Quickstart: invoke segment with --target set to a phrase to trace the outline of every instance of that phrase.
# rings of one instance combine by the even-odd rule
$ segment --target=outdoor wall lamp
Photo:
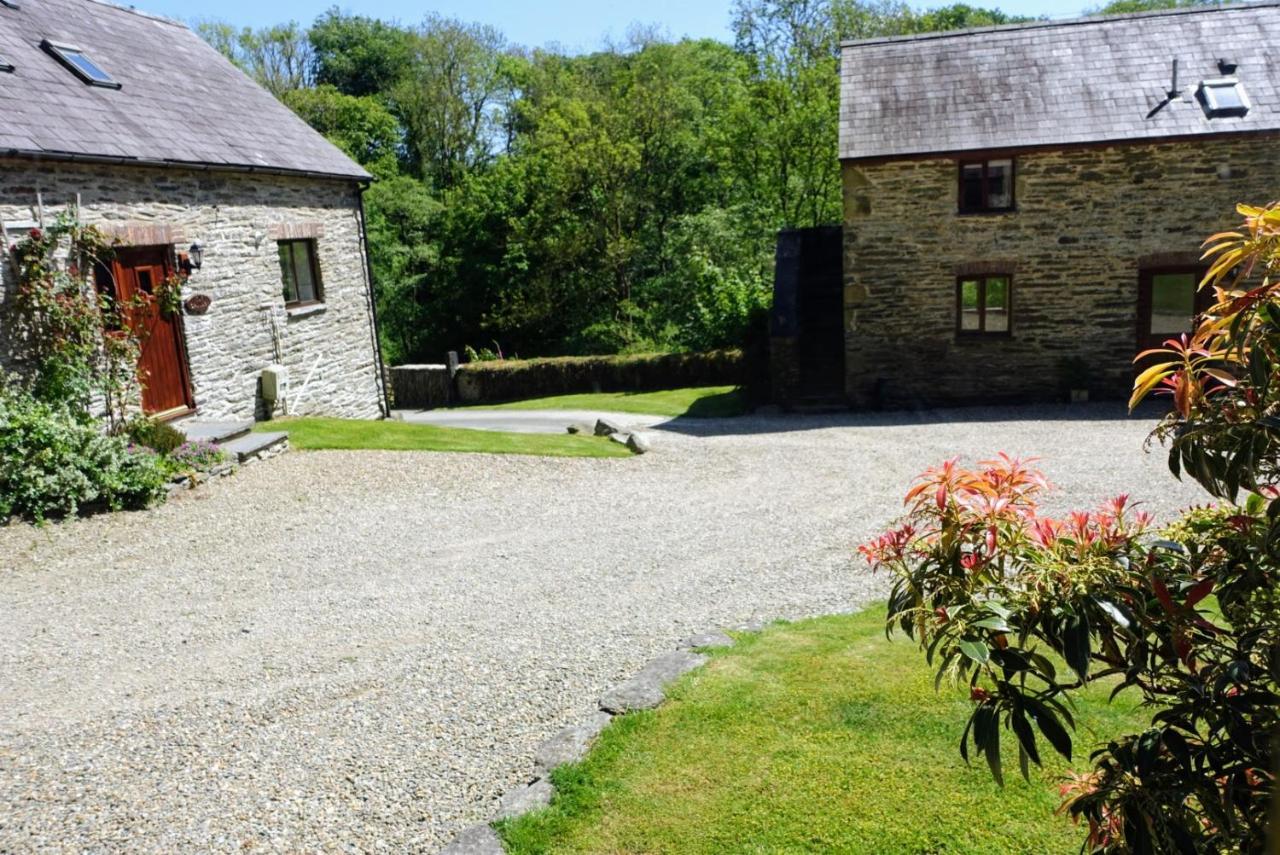
[[[180,257],[179,265],[184,273],[189,275],[192,271],[201,269],[203,261],[203,246],[197,241],[192,244],[186,254]]]

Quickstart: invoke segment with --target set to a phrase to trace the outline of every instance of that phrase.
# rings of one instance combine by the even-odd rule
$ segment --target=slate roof
[[[843,44],[839,151],[842,159],[875,158],[994,149],[1185,137],[1198,135],[1280,130],[1280,68],[1268,54],[1280,40],[1280,2],[1046,22],[853,42]],[[1232,61],[1253,105],[1245,117],[1208,119],[1194,94],[1202,79],[1222,77],[1217,64],[1220,57]],[[1179,98],[1149,117],[1151,110],[1164,100],[1172,82],[1172,59],[1179,58]]]
[[[364,180],[366,172],[184,25],[95,0],[20,0],[19,10],[0,5],[0,56],[15,69],[11,72],[0,71],[0,154],[38,155],[52,159],[82,157],[314,174]],[[118,90],[89,86],[40,47],[45,39],[78,47],[123,86]]]

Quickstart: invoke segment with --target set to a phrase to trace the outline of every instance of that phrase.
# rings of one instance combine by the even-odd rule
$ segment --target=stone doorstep
[[[241,437],[249,433],[254,425],[253,421],[202,421],[190,418],[170,422],[171,426],[185,435],[188,440],[193,441],[203,440],[219,444]]]
[[[260,433],[249,433],[226,442],[218,443],[219,447],[229,455],[233,456],[242,463],[253,457],[260,455],[288,441],[288,432],[262,432]]]
[[[276,433],[249,434],[218,445],[231,458],[206,472],[198,472],[176,477],[167,484],[167,492],[170,496],[179,491],[186,489],[193,489],[202,484],[233,474],[239,466],[270,458],[288,450],[288,433],[278,432]]]
[[[731,646],[735,640],[720,630],[713,630],[681,640],[678,650],[660,656],[649,662],[636,676],[605,693],[600,702],[600,709],[582,722],[563,729],[540,746],[535,755],[536,776],[532,782],[516,786],[503,795],[494,821],[508,819],[548,807],[556,791],[548,776],[551,770],[561,765],[582,760],[594,740],[615,716],[633,710],[655,708],[665,699],[665,687],[680,676],[704,664],[709,657],[691,652],[691,648]],[[451,843],[440,851],[440,855],[505,855],[505,849],[489,822],[469,826]]]

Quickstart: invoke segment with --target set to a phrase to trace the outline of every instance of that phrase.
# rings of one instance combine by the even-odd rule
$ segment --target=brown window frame
[[[1139,288],[1137,308],[1137,336],[1140,348],[1146,348],[1145,342],[1156,342],[1178,337],[1182,333],[1156,333],[1151,330],[1151,322],[1154,311],[1154,278],[1161,275],[1191,275],[1194,280],[1193,314],[1190,320],[1190,330],[1186,333],[1189,337],[1196,330],[1197,320],[1213,305],[1212,290],[1202,288],[1201,283],[1208,269],[1204,264],[1194,263],[1141,266],[1139,270]]]
[[[958,161],[957,176],[957,212],[963,215],[1008,213],[1016,211],[1016,188],[1017,158],[1011,154],[1007,156],[962,159]],[[1003,161],[1009,161],[1009,205],[1004,207],[992,207],[989,203],[989,164],[993,161]],[[981,207],[965,207],[964,178],[965,168],[975,165],[982,165],[982,185],[983,201]]]
[[[279,258],[281,248],[287,246],[291,248],[296,244],[305,244],[307,248],[307,253],[316,295],[314,300],[285,300],[286,309],[325,304],[324,289],[320,273],[317,242],[314,238],[302,238],[300,239],[285,239],[277,241],[277,254]],[[295,295],[297,279],[294,257],[292,249],[286,255],[293,270],[293,281],[295,285]],[[282,285],[286,285],[285,271],[282,259],[281,264]]]
[[[957,336],[963,338],[1010,338],[1013,332],[1014,278],[1011,272],[992,272],[990,273],[957,275],[955,282],[955,303],[956,307],[955,326]],[[986,330],[986,294],[987,282],[992,279],[1004,279],[1007,284],[1006,307],[1007,323],[1005,330]],[[979,309],[979,329],[963,329],[963,285],[964,281],[977,281],[979,285],[978,303]]]

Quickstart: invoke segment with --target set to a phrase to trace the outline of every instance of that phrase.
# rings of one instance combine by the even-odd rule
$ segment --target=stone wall
[[[97,166],[0,159],[0,221],[11,227],[51,220],[78,198],[82,218],[135,245],[173,244],[180,252],[197,240],[204,248],[203,269],[193,272],[183,296],[207,295],[212,301],[206,314],[182,317],[199,419],[267,417],[258,389],[262,368],[279,362],[288,368],[290,381],[284,406],[278,401],[274,414],[317,415],[370,418],[380,415],[382,395],[373,336],[356,184],[344,181],[144,167]],[[285,309],[276,240],[289,237],[315,237],[324,298],[323,306],[291,311]],[[0,339],[6,335],[5,307],[12,298],[15,277],[6,257],[0,268]],[[4,251],[19,235],[11,230],[4,241]]]
[[[1280,146],[1276,137],[1238,137],[1189,143],[1100,147],[1023,154],[1016,159],[1016,212],[987,215],[957,215],[957,163],[953,158],[844,165],[846,390],[852,404],[896,406],[1060,398],[1059,367],[1064,358],[1080,357],[1091,365],[1090,391],[1094,396],[1119,397],[1128,391],[1136,344],[1139,273],[1141,267],[1196,262],[1203,238],[1238,221],[1236,202],[1265,203],[1280,198]],[[984,271],[1012,274],[1012,334],[1003,338],[956,337],[956,275]]]

